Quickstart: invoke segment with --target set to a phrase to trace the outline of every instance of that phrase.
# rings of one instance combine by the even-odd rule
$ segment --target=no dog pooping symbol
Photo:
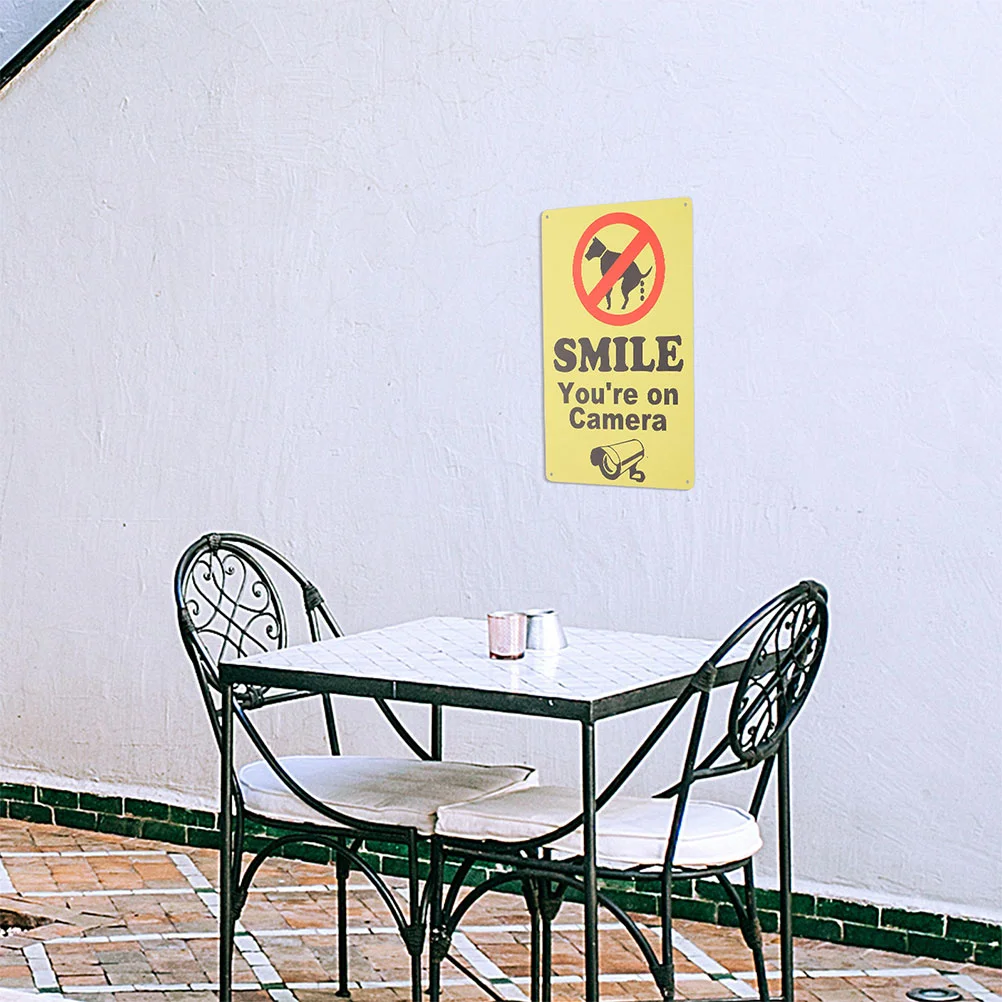
[[[585,229],[575,249],[573,264],[573,275],[575,290],[582,304],[591,315],[604,323],[617,326],[632,324],[646,316],[656,304],[664,284],[665,274],[665,259],[661,243],[651,226],[639,217],[624,211],[603,214]]]
[[[694,415],[692,361],[692,205],[687,197],[634,203],[549,210],[542,214],[542,256],[546,475],[551,481],[631,487],[690,488],[694,481]]]

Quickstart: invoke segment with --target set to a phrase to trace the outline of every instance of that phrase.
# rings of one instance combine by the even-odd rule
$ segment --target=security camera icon
[[[593,448],[590,455],[592,465],[599,467],[604,477],[611,481],[617,480],[624,472],[628,472],[630,479],[636,483],[643,483],[646,478],[645,473],[637,467],[644,458],[645,454],[643,443],[636,439]]]

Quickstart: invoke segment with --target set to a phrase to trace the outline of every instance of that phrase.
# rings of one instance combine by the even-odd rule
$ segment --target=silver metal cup
[[[550,651],[560,650],[568,645],[556,612],[551,609],[533,609],[526,612],[527,627],[526,632],[526,645],[527,649]]]

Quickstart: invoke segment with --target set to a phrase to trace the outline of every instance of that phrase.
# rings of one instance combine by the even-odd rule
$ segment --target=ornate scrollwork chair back
[[[814,581],[804,581],[779,594],[755,612],[723,642],[704,667],[715,674],[721,666],[739,659],[745,663],[731,695],[726,734],[682,780],[684,784],[763,766],[760,792],[757,788],[751,811],[757,815],[772,763],[791,724],[801,710],[819,672],[827,640],[829,619],[826,588]],[[674,795],[679,789],[678,784],[661,795]]]
[[[218,666],[221,661],[279,649],[289,642],[288,624],[277,579],[286,578],[288,596],[298,591],[309,633],[303,641],[342,636],[342,632],[315,585],[281,554],[263,543],[245,535],[230,533],[208,533],[193,543],[182,556],[175,575],[175,597],[181,637],[197,674],[217,739],[220,735],[218,698],[219,689]],[[295,697],[260,686],[238,686],[234,696],[247,711]],[[339,745],[331,700],[324,696],[325,718],[331,751],[338,754]]]
[[[728,725],[729,745],[735,757],[750,764],[756,764],[776,754],[784,735],[803,706],[819,671],[827,640],[828,628],[827,591],[815,582],[806,581],[785,592],[761,611],[757,622],[767,621],[759,635],[732,698]]]
[[[827,590],[815,581],[804,581],[782,592],[753,613],[722,642],[697,675],[694,686],[701,691],[680,780],[655,796],[659,799],[675,798],[676,805],[664,863],[670,869],[679,865],[676,857],[686,804],[695,784],[738,773],[758,770],[748,810],[749,817],[757,820],[772,774],[774,760],[793,721],[800,712],[819,671],[828,635]],[[702,751],[707,710],[714,695],[726,695],[727,684],[714,691],[720,672],[733,662],[744,663],[731,694],[725,734],[707,751]]]

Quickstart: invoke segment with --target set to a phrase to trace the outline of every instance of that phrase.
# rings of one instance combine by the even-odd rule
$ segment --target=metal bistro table
[[[597,1001],[599,982],[596,853],[596,823],[595,722],[676,698],[717,646],[716,642],[617,631],[567,628],[568,647],[558,652],[527,651],[525,658],[509,662],[488,658],[485,621],[454,618],[429,618],[407,623],[220,663],[223,698],[221,838],[224,848],[232,845],[230,802],[233,778],[233,735],[232,686],[237,683],[410,702],[431,706],[431,752],[440,759],[442,748],[442,708],[448,706],[575,721],[580,723],[585,894],[584,910],[586,1000]],[[789,909],[788,775],[783,754],[779,780],[781,930],[784,973],[792,968],[792,946]],[[739,677],[743,660],[720,666],[716,685],[731,683]],[[222,900],[231,898],[229,867],[221,868]]]

